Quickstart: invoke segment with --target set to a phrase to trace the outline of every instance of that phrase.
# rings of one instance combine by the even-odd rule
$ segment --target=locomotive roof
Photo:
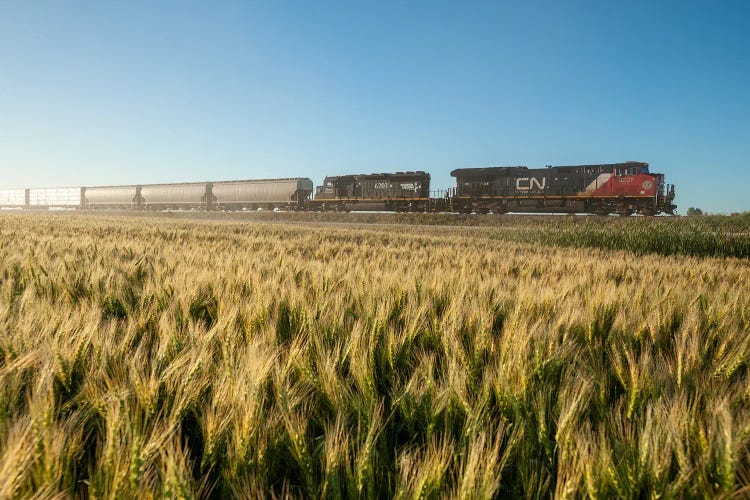
[[[570,168],[593,167],[607,167],[630,166],[640,166],[647,167],[650,165],[645,162],[629,161],[625,161],[627,162],[613,163],[596,164],[578,165],[553,165],[550,167],[557,168]]]
[[[430,177],[430,174],[424,171],[409,171],[405,172],[390,172],[382,173],[360,174],[351,174],[336,176],[330,176],[326,178],[347,178],[372,179],[394,179],[403,178],[426,177]]]
[[[508,172],[509,171],[523,169],[527,169],[527,166],[503,166],[499,167],[466,168],[455,169],[449,174],[454,177],[463,176],[461,177],[472,176],[490,176]]]
[[[506,174],[509,172],[529,169],[525,166],[502,166],[500,167],[461,168],[453,170],[450,175],[454,177],[463,177],[461,178],[473,177],[480,178]],[[572,169],[588,167],[610,167],[631,166],[647,167],[650,165],[646,162],[628,161],[627,162],[603,164],[575,165],[547,165],[551,168],[566,169]]]

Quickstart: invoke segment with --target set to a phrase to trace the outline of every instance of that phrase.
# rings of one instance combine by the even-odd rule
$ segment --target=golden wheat
[[[506,238],[498,228],[326,227],[105,216],[7,214],[0,221],[0,497],[89,496],[93,498],[240,496],[489,498],[495,496],[615,497],[744,495],[749,491],[750,458],[750,265],[747,260],[648,255],[595,249],[534,245]]]

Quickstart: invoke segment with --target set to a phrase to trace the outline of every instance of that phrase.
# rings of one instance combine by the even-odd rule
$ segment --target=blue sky
[[[0,0],[0,188],[301,176],[319,183],[326,174],[427,169],[432,175],[434,189],[451,186],[451,169],[471,166],[574,164],[643,160],[677,185],[677,203],[682,212],[692,205],[717,213],[750,209],[750,1],[513,2],[252,2]]]

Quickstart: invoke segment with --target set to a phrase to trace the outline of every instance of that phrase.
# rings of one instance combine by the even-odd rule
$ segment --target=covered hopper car
[[[28,207],[28,190],[22,189],[8,189],[4,190],[0,190],[0,207],[15,208],[23,208]]]
[[[83,188],[77,187],[69,187],[65,188],[50,188],[28,189],[28,206],[31,208],[43,209],[41,208],[79,208],[81,203]]]
[[[299,209],[303,208],[313,191],[313,182],[306,178],[285,178],[281,179],[275,179],[215,182],[210,185],[212,209],[223,210],[290,208]]]
[[[140,193],[140,204],[143,209],[159,210],[168,209],[204,209],[208,207],[209,193],[209,183],[175,183],[171,184],[154,184],[141,186]]]
[[[82,203],[82,208],[89,209],[139,209],[140,186],[131,185],[129,186],[110,186],[88,187],[84,188]]]

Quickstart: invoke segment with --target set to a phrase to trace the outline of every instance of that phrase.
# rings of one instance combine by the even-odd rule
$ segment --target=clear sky
[[[521,164],[529,167],[643,160],[677,186],[679,212],[693,205],[715,213],[750,209],[750,1],[682,1],[418,2],[213,1],[0,0],[0,188],[38,187],[297,176],[320,182],[325,175],[425,169],[432,174],[434,188],[450,187],[453,168]]]

